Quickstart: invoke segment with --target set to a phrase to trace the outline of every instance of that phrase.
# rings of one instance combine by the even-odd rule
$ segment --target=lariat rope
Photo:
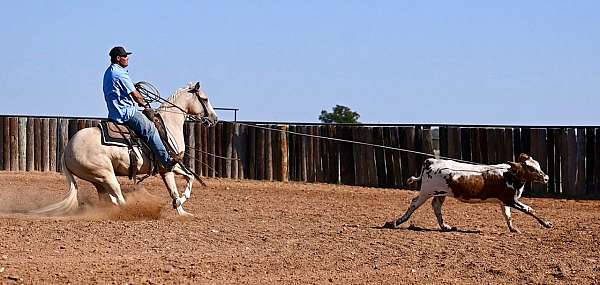
[[[328,140],[355,144],[410,153],[423,156],[432,157],[436,157],[434,154],[416,151],[412,150],[389,146],[375,144],[336,138],[322,136],[272,128],[258,125],[227,121],[221,121],[235,125],[237,124],[260,129],[279,132],[301,136],[323,139]],[[182,108],[171,102],[161,97],[157,88],[148,82],[141,81],[135,84],[138,90],[149,103],[156,102],[160,102],[168,104],[168,107],[172,107],[176,108],[193,121],[198,122],[203,122],[203,120],[187,113]],[[436,156],[440,158],[469,164],[487,166],[491,169],[485,171],[496,169],[506,169],[501,167],[497,167],[485,164],[454,158],[442,156]],[[187,149],[192,149],[219,159],[241,161],[237,158],[229,158],[213,154],[200,149],[188,146]],[[164,109],[160,110],[167,112],[178,113]],[[216,171],[204,162],[200,161],[214,171]],[[190,152],[185,151],[190,155]]]

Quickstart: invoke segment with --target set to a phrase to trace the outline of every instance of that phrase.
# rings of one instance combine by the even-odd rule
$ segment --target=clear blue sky
[[[2,1],[0,5],[0,69],[0,114],[16,114],[105,117],[106,109],[101,89],[102,75],[109,63],[108,52],[113,45],[122,45],[132,51],[129,70],[134,81],[145,80],[155,83],[166,96],[189,81],[200,81],[215,107],[239,107],[238,120],[317,122],[321,109],[330,110],[336,104],[344,105],[361,114],[361,122],[382,123],[435,123],[600,125],[600,1],[244,1],[24,1]],[[231,120],[232,114],[221,113],[222,119]]]

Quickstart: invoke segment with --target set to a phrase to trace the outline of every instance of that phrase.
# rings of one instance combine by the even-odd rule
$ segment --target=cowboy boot
[[[183,162],[185,154],[183,151],[179,153],[174,155],[171,159],[177,163],[174,164]]]
[[[185,154],[184,152],[179,152],[181,153],[176,154],[171,157],[171,163],[170,161],[169,165],[162,165],[161,163],[161,167],[164,172],[172,172],[175,166],[179,163],[183,163],[184,158]]]

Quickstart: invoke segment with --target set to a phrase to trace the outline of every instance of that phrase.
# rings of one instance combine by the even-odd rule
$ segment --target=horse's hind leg
[[[113,204],[118,206],[123,205],[126,203],[120,187],[120,185],[115,175],[110,175],[104,179],[103,178],[103,182],[95,182],[94,184],[98,190],[99,198],[102,200],[106,200],[106,194],[108,197]],[[102,188],[102,192],[101,193],[100,188]],[[96,184],[100,184],[97,187]]]
[[[165,173],[161,173],[161,176],[169,192],[173,202],[173,206],[179,215],[193,216],[184,210],[182,206],[185,201],[184,197],[180,198],[174,176],[174,172],[167,172]]]
[[[98,182],[92,182],[92,183],[95,187],[97,190],[100,203],[106,205],[112,203],[111,199],[107,190],[105,190],[103,184]]]

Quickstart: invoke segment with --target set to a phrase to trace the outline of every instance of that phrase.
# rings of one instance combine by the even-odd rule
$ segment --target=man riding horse
[[[107,69],[104,74],[103,83],[103,91],[108,110],[108,118],[113,121],[127,125],[132,130],[151,148],[154,154],[159,160],[166,171],[171,171],[176,164],[182,161],[183,157],[183,152],[179,153],[176,157],[171,157],[161,139],[158,131],[154,125],[155,124],[148,119],[153,117],[153,110],[140,93],[135,87],[126,69],[131,52],[127,52],[123,47],[118,46],[111,49],[109,53],[111,61],[111,65]],[[139,112],[135,103],[144,108],[144,113]]]
[[[116,176],[129,176],[131,180],[137,174],[155,175],[153,156],[157,156],[164,167],[158,171],[171,197],[173,206],[179,216],[191,216],[182,207],[191,196],[193,181],[200,178],[179,162],[186,149],[184,133],[184,124],[188,118],[201,122],[208,127],[214,126],[218,121],[218,117],[207,96],[198,82],[191,82],[177,90],[160,105],[155,116],[151,116],[165,128],[159,132],[156,127],[137,110],[136,103],[146,108],[144,114],[151,109],[130,79],[127,70],[129,53],[123,47],[115,47],[110,51],[111,63],[104,76],[104,92],[110,120],[127,125],[151,148],[154,154],[132,148],[132,141],[126,138],[125,142],[112,141],[107,144],[105,129],[107,133],[115,132],[123,137],[126,131],[119,127],[114,128],[102,121],[98,127],[83,128],[70,137],[62,155],[62,169],[69,186],[68,194],[60,201],[28,212],[33,214],[60,215],[69,213],[79,208],[77,177],[93,184],[98,191],[99,199],[120,206],[127,204]],[[178,190],[174,175],[182,175],[187,182],[181,196]],[[168,140],[166,146],[161,140]],[[143,88],[144,84],[140,84],[138,88]]]

